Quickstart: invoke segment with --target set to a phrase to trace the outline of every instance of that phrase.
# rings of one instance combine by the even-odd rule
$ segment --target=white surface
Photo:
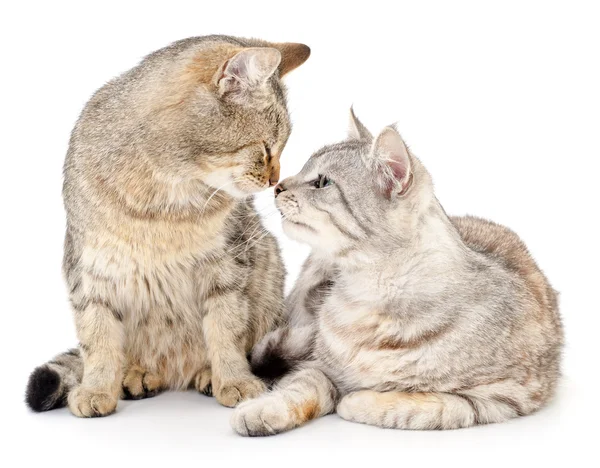
[[[165,461],[202,465],[208,460],[227,467],[234,461],[286,466],[307,459],[319,467],[324,460],[339,466],[383,462],[388,466],[484,466],[562,464],[591,467],[598,416],[598,342],[599,316],[598,189],[600,109],[599,12],[595,2],[431,2],[389,2],[394,8],[372,1],[332,5],[328,2],[228,2],[75,2],[70,6],[56,2],[4,2],[0,8],[2,158],[0,164],[3,209],[0,233],[1,267],[2,429],[0,465],[27,466],[34,461],[49,466],[163,465]],[[505,424],[448,432],[408,432],[384,430],[348,423],[333,415],[284,435],[266,439],[242,439],[229,430],[229,411],[211,399],[192,393],[168,394],[140,402],[121,402],[117,414],[103,419],[77,420],[64,409],[34,416],[22,404],[26,379],[31,369],[77,343],[60,271],[65,220],[61,200],[61,169],[70,131],[84,103],[106,80],[130,68],[144,55],[179,38],[210,33],[255,36],[272,40],[305,42],[313,48],[312,58],[287,79],[294,131],[283,156],[283,176],[295,174],[314,149],[344,137],[348,108],[353,102],[360,118],[374,131],[396,120],[405,139],[433,174],[438,196],[449,213],[483,215],[518,231],[560,294],[567,337],[562,388],[556,403],[538,414]],[[263,193],[257,204],[270,214],[267,224],[280,236],[292,283],[307,249],[283,238],[270,193]]]

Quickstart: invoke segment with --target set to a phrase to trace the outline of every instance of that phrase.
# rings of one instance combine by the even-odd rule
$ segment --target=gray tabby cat
[[[258,370],[278,360],[295,369],[278,382],[272,391],[238,406],[232,417],[232,427],[241,435],[269,435],[295,428],[306,421],[336,411],[343,419],[390,428],[415,429],[451,429],[502,421],[534,412],[551,399],[557,384],[563,335],[556,294],[515,233],[501,226],[475,217],[449,218],[434,195],[430,175],[417,158],[410,154],[395,128],[387,127],[375,140],[352,113],[350,140],[323,148],[312,156],[300,173],[276,186],[276,203],[284,218],[283,227],[288,236],[311,245],[313,250],[289,299],[291,327],[271,332],[253,351],[253,364]]]
[[[284,269],[275,238],[264,233],[249,196],[277,183],[279,175],[279,159],[291,129],[281,77],[303,63],[311,50],[303,44],[275,43],[222,36],[209,36],[184,39],[147,56],[139,65],[102,87],[88,102],[73,131],[64,168],[64,196],[67,218],[64,265],[80,346],[36,369],[30,378],[26,399],[32,410],[43,411],[66,405],[80,417],[104,416],[114,411],[120,396],[135,399],[149,397],[162,390],[195,388],[202,393],[213,393],[222,405],[233,406],[264,391],[264,384],[251,374],[246,356],[256,342],[279,323],[282,315]]]

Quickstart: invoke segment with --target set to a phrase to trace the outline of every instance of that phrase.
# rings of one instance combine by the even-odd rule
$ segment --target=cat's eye
[[[327,186],[331,185],[334,183],[329,178],[323,175],[319,175],[317,179],[313,182],[314,187],[317,188],[323,188]]]
[[[272,158],[271,149],[267,144],[264,144],[265,151],[266,155],[266,161],[269,162],[270,162]]]

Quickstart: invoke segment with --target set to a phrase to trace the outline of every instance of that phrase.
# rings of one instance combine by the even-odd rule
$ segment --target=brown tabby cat
[[[279,175],[279,158],[291,131],[282,77],[308,59],[311,50],[303,44],[275,43],[222,36],[209,36],[184,39],[147,56],[139,65],[102,87],[88,102],[73,131],[64,169],[64,196],[67,218],[64,265],[80,346],[35,369],[28,384],[27,403],[36,412],[68,405],[74,415],[83,417],[102,416],[115,411],[120,396],[137,399],[151,396],[162,390],[194,387],[201,392],[214,393],[221,405],[232,406],[263,391],[265,386],[251,374],[246,356],[255,342],[281,321],[284,269],[276,242],[269,234],[253,240],[262,228],[249,196],[277,183]]]

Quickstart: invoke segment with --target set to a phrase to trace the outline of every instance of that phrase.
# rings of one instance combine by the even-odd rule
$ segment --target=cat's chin
[[[229,172],[222,170],[216,170],[204,177],[203,182],[215,191],[224,193],[236,199],[244,199],[258,193],[263,191],[269,187],[268,183],[266,183],[262,186],[252,182],[244,180],[240,180],[236,181],[234,176]]]
[[[235,199],[242,200],[252,196],[260,192],[264,191],[264,188],[253,188],[249,190],[240,188],[235,186],[230,186],[219,189],[224,192],[230,196]]]
[[[242,186],[236,185],[232,185],[223,189],[223,191],[227,193],[234,198],[239,199],[244,199],[255,195],[266,190],[270,186],[266,185],[264,186],[250,185],[246,185]]]
[[[284,219],[282,222],[282,228],[285,234],[289,237],[297,241],[311,245],[314,243],[317,233],[315,229],[308,225],[301,222]]]

